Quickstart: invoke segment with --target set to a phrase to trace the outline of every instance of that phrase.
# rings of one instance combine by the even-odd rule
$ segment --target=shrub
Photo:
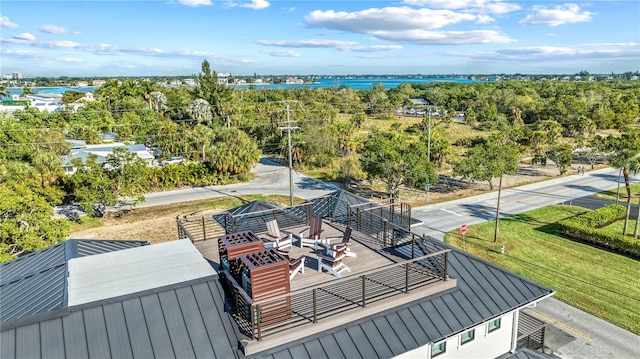
[[[560,233],[569,237],[596,244],[613,250],[622,253],[631,255],[635,257],[640,257],[640,244],[632,238],[625,236],[621,233],[613,233],[601,230],[601,228],[624,218],[626,208],[621,205],[610,205],[599,209],[591,211],[584,214],[566,219],[558,222],[560,229]]]

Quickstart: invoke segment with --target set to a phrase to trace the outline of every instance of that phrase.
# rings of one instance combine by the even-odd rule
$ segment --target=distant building
[[[146,162],[148,166],[154,166],[156,163],[155,158],[151,152],[142,144],[126,145],[127,144],[117,142],[93,145],[87,145],[85,141],[77,140],[66,140],[66,142],[70,144],[71,148],[70,155],[63,156],[62,162],[63,162],[62,166],[65,171],[65,174],[74,174],[78,169],[72,164],[71,159],[80,158],[84,164],[91,154],[97,155],[97,163],[105,163],[109,155],[113,154],[113,149],[119,147],[124,147]]]
[[[61,109],[60,103],[62,99],[62,94],[31,94],[23,96],[15,95],[11,95],[12,101],[21,101],[28,102],[30,108],[35,108],[41,111],[55,112]],[[0,112],[12,113],[18,110],[23,110],[27,107],[26,105],[10,104],[3,104],[0,107]]]
[[[296,77],[290,77],[285,80],[286,85],[287,84],[304,84],[304,80]]]

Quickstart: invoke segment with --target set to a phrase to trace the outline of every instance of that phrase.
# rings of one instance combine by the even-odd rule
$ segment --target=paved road
[[[221,196],[232,196],[242,194],[259,194],[268,195],[272,194],[289,195],[289,172],[287,168],[283,167],[272,161],[263,158],[253,171],[258,176],[249,182],[222,186],[209,186],[154,193],[145,195],[145,201],[135,207],[163,205],[178,202],[197,200]],[[295,197],[306,199],[315,198],[336,190],[339,188],[329,183],[318,181],[293,170],[292,175],[294,186],[293,191]]]
[[[524,310],[530,314],[548,323],[546,344],[554,349],[554,354],[562,358],[583,359],[640,359],[640,336],[624,330],[612,324],[552,298],[540,302],[535,308]]]
[[[573,175],[504,190],[501,195],[500,208],[501,217],[524,212],[550,205],[561,203],[569,204],[579,198],[583,204],[590,201],[601,203],[596,199],[588,199],[592,194],[617,187],[618,170],[611,168],[607,168],[590,172],[584,175]],[[470,225],[496,219],[497,191],[486,194],[464,198],[457,200],[413,208],[412,215],[424,223],[411,229],[417,233],[443,239],[444,234],[464,224]],[[640,178],[634,177],[631,182],[638,182]]]

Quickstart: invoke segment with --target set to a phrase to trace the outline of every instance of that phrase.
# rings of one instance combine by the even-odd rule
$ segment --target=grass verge
[[[285,206],[289,206],[290,202],[289,196],[275,195],[264,196],[259,195],[246,195],[231,197],[227,196],[193,201],[176,203],[164,206],[156,206],[136,208],[130,210],[108,213],[104,218],[95,218],[84,216],[70,222],[70,232],[71,234],[85,230],[118,224],[139,222],[162,217],[174,217],[178,215],[196,213],[201,211],[218,209],[221,211],[238,206],[244,203],[256,200],[260,200],[278,204]],[[304,201],[298,198],[294,198],[294,203],[298,204]]]
[[[632,332],[640,335],[640,275],[640,261],[585,244],[569,240],[556,235],[557,221],[585,212],[584,208],[568,206],[551,206],[500,219],[499,242],[493,243],[495,221],[469,226],[464,243],[458,230],[446,234],[445,241],[498,265],[556,290],[555,298]],[[500,253],[501,244],[505,246],[505,254]]]
[[[618,191],[617,187],[595,194],[595,197],[611,201],[616,201],[616,196]],[[635,204],[637,203],[637,197],[640,192],[640,183],[634,183],[630,185],[632,196],[632,203]],[[626,189],[624,183],[620,183],[619,201],[622,203],[626,203],[627,197]]]

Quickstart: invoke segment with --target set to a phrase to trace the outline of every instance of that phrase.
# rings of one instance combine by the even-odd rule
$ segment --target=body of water
[[[296,84],[274,84],[254,85],[256,89],[261,89],[267,87],[271,89],[280,88],[298,88],[302,87],[317,88],[324,88],[346,86],[357,90],[370,89],[375,83],[382,83],[387,89],[396,87],[404,83],[419,84],[423,83],[444,82],[453,82],[467,84],[480,81],[463,78],[392,78],[382,77],[378,78],[374,77],[360,78],[343,78],[337,77],[335,78],[325,78],[317,79],[314,83]],[[252,85],[236,85],[235,88],[244,88]]]
[[[428,77],[422,78],[389,78],[385,77],[357,78],[343,78],[338,77],[334,78],[325,78],[317,79],[314,83],[296,84],[256,84],[238,85],[232,86],[238,89],[247,88],[251,87],[259,90],[264,88],[275,89],[300,88],[306,87],[313,88],[324,88],[345,86],[357,90],[370,89],[374,84],[381,83],[388,89],[396,87],[404,83],[418,84],[440,82],[453,82],[457,83],[468,84],[481,81],[464,78],[432,78]],[[82,92],[95,92],[96,87],[35,87],[30,89],[35,93],[50,94],[63,94],[64,92],[72,90]],[[24,90],[21,88],[7,88],[6,90],[12,95],[16,94],[20,95]],[[10,96],[1,98],[9,100]]]
[[[35,94],[63,94],[67,91],[71,90],[81,92],[95,92],[96,88],[94,87],[34,87],[30,90]],[[10,87],[6,89],[10,96],[8,97],[2,96],[2,100],[10,100],[12,95],[19,95],[23,93],[23,88]]]

